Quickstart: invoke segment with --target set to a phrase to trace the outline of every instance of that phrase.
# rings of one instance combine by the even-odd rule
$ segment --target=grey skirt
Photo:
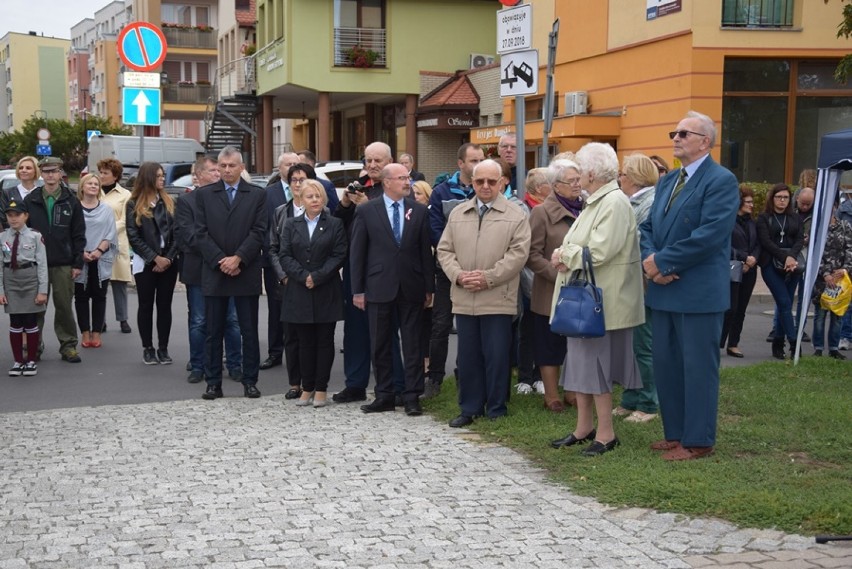
[[[608,331],[603,337],[585,339],[567,338],[567,353],[562,372],[561,382],[564,389],[584,394],[602,394],[612,392],[614,383],[618,383],[626,389],[638,389],[643,385],[635,359],[632,344],[632,328]]]
[[[7,268],[3,271],[4,286],[7,303],[5,307],[5,312],[11,314],[39,313],[46,311],[46,305],[35,305],[35,298],[38,292],[38,268],[34,265],[27,268],[14,270]]]

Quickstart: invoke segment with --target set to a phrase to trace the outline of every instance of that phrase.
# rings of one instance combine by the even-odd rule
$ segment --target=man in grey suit
[[[241,179],[243,160],[239,150],[228,145],[219,153],[218,164],[221,180],[198,190],[196,226],[198,245],[203,257],[202,290],[204,295],[207,327],[205,374],[208,387],[202,398],[212,400],[223,396],[221,385],[222,377],[222,344],[230,296],[234,298],[243,345],[243,374],[244,396],[251,398],[261,397],[256,386],[260,361],[258,333],[258,300],[262,290],[261,253],[267,229],[266,195],[263,189]]]
[[[653,360],[664,430],[665,439],[652,444],[652,449],[664,452],[662,458],[669,461],[692,460],[713,454],[716,435],[719,382],[719,342],[724,314],[729,307],[730,255],[730,239],[739,203],[737,180],[731,172],[714,162],[709,154],[716,141],[716,128],[712,119],[700,113],[690,112],[669,135],[673,142],[673,154],[683,165],[660,179],[649,215],[640,227],[643,268],[648,284],[645,304],[652,310]]]

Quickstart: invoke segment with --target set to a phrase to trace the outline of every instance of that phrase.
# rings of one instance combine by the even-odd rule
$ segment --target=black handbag
[[[573,338],[595,338],[602,337],[606,334],[602,290],[596,286],[589,248],[583,247],[583,268],[574,272],[569,282],[561,287],[551,321],[551,332]]]
[[[806,253],[802,249],[796,257],[797,263],[797,267],[794,269],[793,274],[800,274],[804,273],[806,266]],[[785,272],[785,261],[779,261],[774,255],[772,258],[774,268],[781,272]],[[785,254],[785,258],[791,255],[791,249],[781,249]]]

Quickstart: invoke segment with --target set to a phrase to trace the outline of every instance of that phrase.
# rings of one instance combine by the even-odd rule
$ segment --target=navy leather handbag
[[[604,313],[602,290],[596,286],[590,252],[586,246],[583,250],[583,268],[574,272],[569,282],[561,287],[551,322],[551,332],[573,338],[594,338],[603,337],[606,331]]]

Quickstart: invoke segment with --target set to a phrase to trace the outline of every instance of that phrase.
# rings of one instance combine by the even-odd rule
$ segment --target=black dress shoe
[[[291,386],[287,393],[285,393],[285,399],[290,400],[301,398],[302,390],[300,387],[295,386]]]
[[[449,422],[449,426],[453,428],[459,428],[467,426],[473,423],[474,421],[473,417],[463,415],[459,415],[459,416],[453,419]]]
[[[556,449],[571,446],[585,442],[593,441],[596,435],[596,431],[594,428],[588,435],[582,438],[577,438],[572,432],[562,439],[552,441],[551,446]]]
[[[395,410],[395,406],[393,400],[384,400],[376,399],[371,403],[360,407],[363,412],[368,414],[373,413],[387,412],[391,412]]]
[[[829,357],[839,360],[845,360],[848,358],[836,350],[830,350],[829,353]]]
[[[423,412],[419,401],[415,400],[406,402],[404,406],[406,415],[411,416],[421,416]]]
[[[247,398],[257,398],[261,397],[261,393],[255,385],[251,384],[249,385],[245,385],[244,390],[244,396]]]
[[[282,359],[278,358],[278,359],[270,357],[259,364],[259,369],[264,370],[283,365],[282,364]]]
[[[197,371],[192,371],[189,375],[187,379],[188,383],[197,383],[201,382],[204,378],[203,372]]]
[[[744,358],[744,354],[743,353],[738,351],[734,351],[730,348],[729,347],[726,351],[727,355],[737,358]]]
[[[366,390],[357,388],[345,387],[343,390],[333,395],[332,400],[338,403],[347,403],[361,401],[366,401]]]
[[[132,332],[132,328],[130,326],[127,321],[121,321],[120,324],[120,328],[121,332],[127,334]]]
[[[208,385],[208,386],[205,392],[202,396],[203,399],[208,400],[212,400],[223,397],[221,385]]]
[[[620,441],[616,438],[607,443],[602,443],[596,440],[592,442],[592,444],[581,452],[584,456],[597,456],[610,451],[620,444]]]

